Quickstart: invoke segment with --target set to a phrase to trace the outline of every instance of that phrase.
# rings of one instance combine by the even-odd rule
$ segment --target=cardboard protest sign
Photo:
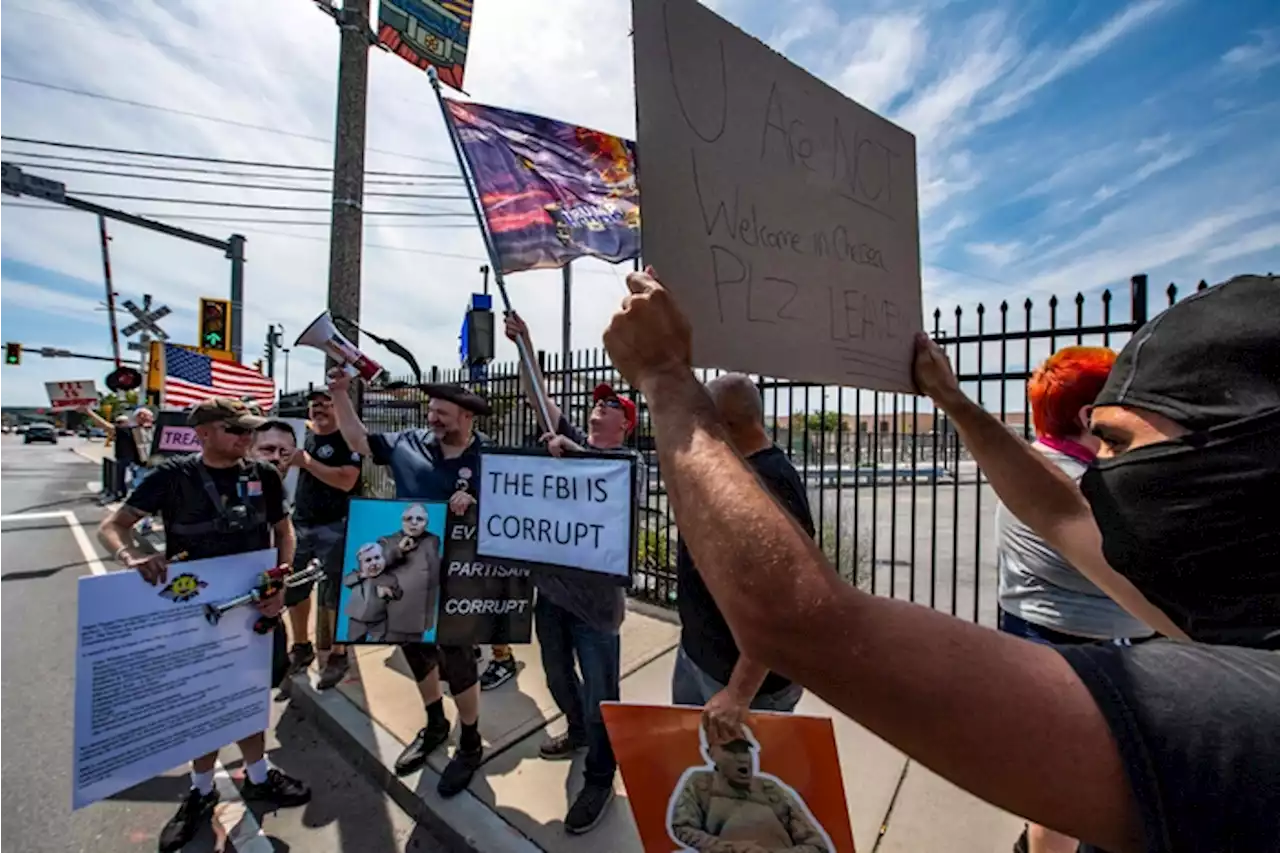
[[[701,708],[634,705],[608,702],[601,707],[645,853],[664,853],[725,848],[758,850],[764,852],[802,849],[814,853],[856,853],[832,725],[830,719],[771,713],[751,713],[740,739],[711,743],[700,723]]]
[[[545,452],[496,448],[482,450],[477,553],[484,558],[515,559],[534,566],[587,571],[629,585],[635,554],[635,459],[629,453],[593,453],[554,458]]]
[[[444,502],[351,498],[349,507],[335,638],[344,643],[436,642],[441,586],[441,570],[447,506]]]
[[[79,409],[86,407],[96,406],[98,402],[98,394],[93,380],[76,380],[72,381],[45,382],[46,390],[49,397],[52,411],[57,412]]]
[[[232,742],[265,730],[270,722],[272,638],[252,630],[260,615],[252,605],[229,610],[215,623],[210,623],[203,608],[232,600],[253,588],[262,572],[275,565],[275,548],[171,565],[166,584],[153,588],[133,571],[83,577],[79,579],[72,800],[76,809],[110,796]]]
[[[855,103],[693,0],[633,0],[634,53],[638,124],[638,172],[643,202],[642,239],[644,257],[674,294],[692,324],[694,364],[810,381],[909,392],[914,333],[922,328],[915,140],[913,135]]]
[[[440,609],[437,643],[455,645],[529,643],[532,635],[533,586],[529,568],[518,561],[482,559],[475,554],[478,536],[477,512],[474,508],[463,517],[449,515],[446,526],[442,603]]]

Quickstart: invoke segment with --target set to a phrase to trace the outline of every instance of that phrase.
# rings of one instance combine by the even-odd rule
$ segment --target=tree
[[[794,411],[791,417],[791,429],[796,432],[805,430],[806,425],[810,432],[820,432],[833,433],[837,431],[848,432],[848,424],[842,420],[837,412],[827,411],[820,413],[806,413],[802,411]]]

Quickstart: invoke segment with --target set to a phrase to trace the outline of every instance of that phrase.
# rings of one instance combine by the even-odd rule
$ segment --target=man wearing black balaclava
[[[911,603],[868,595],[839,579],[816,546],[764,490],[729,443],[710,399],[691,371],[691,330],[672,296],[648,271],[628,276],[629,295],[603,337],[615,366],[647,399],[665,482],[682,538],[745,654],[806,687],[925,766],[1001,808],[1109,851],[1271,851],[1280,839],[1280,653],[1280,524],[1268,504],[1280,490],[1280,278],[1240,277],[1183,301],[1142,327],[1120,355],[1091,419],[1103,450],[1079,488],[992,416],[963,396],[943,352],[923,335],[917,338],[915,381],[949,417],[1004,504],[1099,587],[1160,633],[1201,642],[1158,639],[1130,647],[1105,645],[1056,648],[1027,642]]]

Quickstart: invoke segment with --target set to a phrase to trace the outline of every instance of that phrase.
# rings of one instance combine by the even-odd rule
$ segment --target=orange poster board
[[[856,853],[831,720],[823,718],[770,713],[751,713],[742,738],[729,743],[709,743],[701,724],[700,708],[602,703],[602,711],[645,853],[671,853],[711,849],[740,850],[762,853],[785,850],[802,850],[806,853]]]

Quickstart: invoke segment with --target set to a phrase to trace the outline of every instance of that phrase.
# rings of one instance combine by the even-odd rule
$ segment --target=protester
[[[283,483],[288,473],[290,460],[297,449],[297,437],[294,427],[286,421],[277,419],[268,419],[254,433],[249,455],[252,459],[272,465],[280,476]],[[291,511],[291,497],[285,487],[285,501],[286,511]]]
[[[422,387],[430,398],[427,411],[428,429],[412,429],[394,433],[370,433],[361,421],[349,396],[351,378],[336,368],[328,374],[336,419],[344,439],[353,450],[391,469],[397,498],[448,502],[451,513],[463,516],[475,507],[480,474],[480,449],[488,440],[473,429],[474,416],[489,414],[488,402],[460,385],[428,384]],[[427,724],[396,760],[395,771],[404,776],[424,766],[428,755],[447,741],[451,727],[444,710],[441,677],[449,684],[462,724],[459,742],[436,787],[442,797],[452,797],[467,788],[484,755],[479,730],[479,687],[475,646],[459,647],[420,643],[402,643],[401,647],[426,708]]]
[[[150,456],[154,431],[154,415],[147,407],[140,407],[134,413],[133,418],[122,414],[109,421],[102,417],[92,407],[85,407],[79,410],[105,431],[114,444],[115,470],[112,487],[103,497],[104,502],[122,499],[149,473],[148,462]]]
[[[273,466],[246,460],[255,429],[264,423],[237,400],[214,397],[194,407],[188,418],[201,443],[201,453],[168,458],[99,526],[99,540],[125,568],[137,570],[150,585],[166,581],[169,560],[182,553],[190,561],[265,549],[276,543],[278,565],[290,565],[294,555],[294,531],[283,505],[283,485]],[[247,779],[241,789],[246,799],[263,801],[275,808],[302,805],[310,800],[309,788],[270,765],[265,755],[265,735],[261,733],[237,742],[245,762]],[[219,798],[213,782],[217,751],[192,761],[191,786],[178,811],[159,834],[160,851],[177,851],[195,836],[201,822],[210,816]],[[166,533],[164,555],[138,548],[132,541],[131,528],[145,516],[160,513]],[[273,689],[283,681],[287,667],[284,627],[277,627],[273,636]],[[283,606],[283,592],[259,602],[259,609],[269,618],[279,614]]]
[[[534,621],[550,692],[569,723],[566,731],[542,744],[539,755],[548,760],[570,759],[585,746],[584,787],[567,812],[565,830],[573,834],[585,833],[599,824],[614,796],[613,783],[617,765],[599,703],[618,700],[620,685],[620,627],[625,615],[625,590],[610,579],[585,576],[568,579],[558,574],[537,570],[532,575],[537,592]],[[636,404],[603,383],[596,386],[586,434],[568,422],[561,410],[550,398],[542,372],[534,364],[534,377],[521,370],[521,381],[531,406],[535,402],[535,388],[542,392],[554,430],[542,436],[552,456],[561,456],[567,451],[623,449],[625,438],[637,426]],[[513,341],[523,338],[530,353],[534,350],[526,323],[513,311],[506,316],[506,336]],[[643,464],[636,453],[638,469],[636,475],[637,490],[644,481]]]
[[[915,382],[949,418],[998,495],[1021,520],[1130,612],[1166,636],[1190,636],[1197,644],[1158,638],[1141,644],[1052,646],[1027,642],[911,603],[868,595],[839,579],[809,537],[776,505],[729,443],[713,404],[690,370],[691,327],[650,271],[627,278],[631,293],[603,337],[614,363],[647,397],[670,499],[694,561],[747,655],[795,679],[923,765],[998,807],[1110,851],[1271,851],[1280,832],[1280,593],[1280,531],[1272,508],[1280,471],[1280,278],[1241,276],[1182,301],[1142,327],[1121,353],[1090,417],[1100,457],[1077,484],[961,392],[942,350],[918,334]]]
[[[802,696],[803,688],[740,653],[728,625],[696,569],[682,537],[677,556],[681,640],[673,675],[672,700],[674,704],[704,706],[704,722],[715,737],[726,741],[739,737],[748,709],[791,712]],[[765,430],[760,392],[746,375],[735,373],[718,377],[706,385],[732,445],[778,501],[810,536],[816,533],[804,485],[786,454],[774,445]]]
[[[310,430],[303,449],[290,454],[286,465],[299,470],[294,499],[293,517],[298,543],[294,565],[298,570],[317,558],[323,566],[324,576],[318,587],[315,648],[310,640],[311,584],[289,588],[285,594],[294,644],[290,650],[291,672],[303,672],[315,658],[316,648],[327,657],[316,685],[321,691],[336,686],[347,674],[349,663],[345,646],[334,641],[342,578],[346,525],[350,498],[361,493],[361,455],[351,449],[339,431],[335,418],[333,400],[327,391],[320,389],[310,392],[308,399]]]
[[[996,504],[997,571],[999,575],[998,620],[999,630],[1037,642],[1066,645],[1106,640],[1125,643],[1152,635],[1151,629],[1133,617],[1075,569],[1061,555],[1011,513],[1003,503]],[[1058,351],[1034,371],[1026,387],[1037,439],[1032,446],[1077,483],[1096,457],[1101,441],[1088,430],[1093,401],[1103,388],[1117,355],[1105,347],[1071,346]],[[1013,849],[1019,853],[1076,853],[1077,841],[1034,823],[1021,835]]]

